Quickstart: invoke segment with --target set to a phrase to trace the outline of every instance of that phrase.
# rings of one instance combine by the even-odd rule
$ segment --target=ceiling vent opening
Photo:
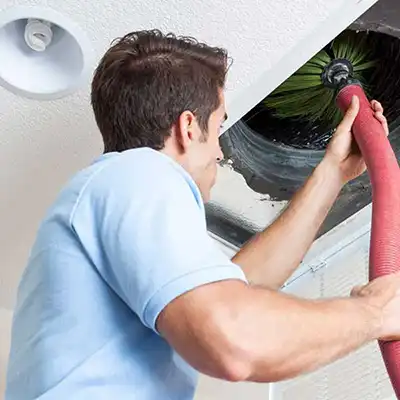
[[[348,29],[339,36],[345,44],[347,40],[352,39],[363,44],[368,50],[368,61],[374,62],[374,66],[363,72],[363,76],[368,96],[372,99],[378,99],[383,105],[389,124],[393,124],[400,113],[400,40],[393,36],[383,33],[372,31],[357,31]],[[333,134],[336,123],[327,123],[321,120],[310,121],[305,118],[284,118],[279,116],[276,110],[263,100],[241,119],[248,127],[270,141],[299,149],[318,150],[324,150]],[[334,40],[325,47],[326,52],[330,53]],[[267,96],[266,101],[274,96]]]
[[[324,155],[325,147],[331,137],[333,126],[313,125],[306,121],[283,120],[275,117],[272,110],[264,109],[261,101],[221,137],[221,144],[226,160],[232,168],[243,176],[248,186],[257,193],[265,195],[273,201],[288,201],[301,186]],[[400,7],[397,0],[380,0],[342,33],[349,32],[365,35],[370,43],[374,43],[374,55],[379,61],[367,78],[369,84],[374,86],[371,96],[382,102],[385,108],[385,113],[390,123],[390,140],[396,153],[400,155]],[[365,174],[345,186],[317,236],[322,235],[352,215],[371,202],[371,190],[368,175]],[[239,241],[227,234],[227,239]],[[250,229],[246,238],[251,237]],[[243,233],[241,243],[245,242]],[[233,231],[234,227],[227,230]]]

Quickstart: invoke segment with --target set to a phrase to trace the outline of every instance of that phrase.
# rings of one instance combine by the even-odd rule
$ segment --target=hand
[[[361,298],[366,301],[368,305],[378,317],[379,324],[377,338],[378,339],[386,341],[395,340],[400,340],[400,273],[389,275],[383,277],[377,278],[366,285],[354,288],[351,293],[351,296]]]
[[[325,159],[329,161],[334,167],[338,167],[338,171],[343,185],[365,172],[366,166],[364,162],[360,151],[351,133],[351,129],[359,110],[359,101],[358,97],[354,96],[352,102],[343,119],[339,125],[327,148]],[[377,101],[373,100],[370,105],[374,111],[375,118],[380,122],[386,134],[389,134],[387,121],[383,113],[383,106]]]

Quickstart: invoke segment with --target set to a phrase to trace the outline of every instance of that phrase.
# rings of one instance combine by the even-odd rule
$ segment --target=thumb
[[[347,132],[351,130],[353,124],[358,114],[360,106],[359,98],[357,96],[353,96],[349,107],[346,112],[344,117],[341,123],[339,124],[338,129],[343,130]]]
[[[353,287],[350,294],[351,297],[356,297],[360,296],[363,289],[364,289],[365,285],[359,285],[354,287]]]

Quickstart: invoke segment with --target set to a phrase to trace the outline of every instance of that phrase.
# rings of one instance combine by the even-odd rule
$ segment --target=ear
[[[184,151],[188,149],[191,145],[194,140],[196,140],[197,128],[197,123],[196,118],[191,111],[184,111],[179,117],[176,127],[176,136],[177,140],[181,147]]]

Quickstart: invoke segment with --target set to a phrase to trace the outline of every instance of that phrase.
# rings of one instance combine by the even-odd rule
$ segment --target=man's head
[[[97,123],[104,140],[105,152],[122,151],[138,147],[149,147],[166,153],[182,165],[192,176],[201,190],[204,200],[208,200],[211,188],[215,182],[218,161],[222,156],[218,140],[220,128],[226,117],[223,91],[227,69],[227,53],[224,49],[210,47],[191,38],[178,38],[172,34],[164,35],[157,30],[133,32],[115,42],[102,59],[95,73],[92,85],[92,104]]]

